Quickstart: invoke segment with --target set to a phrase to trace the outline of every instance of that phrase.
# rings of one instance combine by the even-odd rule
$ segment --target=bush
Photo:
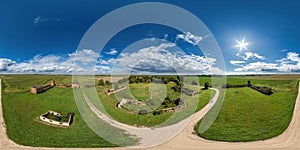
[[[256,86],[252,85],[251,88],[262,93],[266,95],[270,95],[273,94],[272,89],[273,88],[262,86]]]
[[[176,106],[183,105],[184,103],[183,99],[179,98],[174,101],[174,102]]]
[[[111,85],[111,82],[107,80],[105,82],[106,85]]]
[[[204,87],[204,89],[208,89],[209,87],[209,83],[207,82],[205,82]]]
[[[98,85],[102,86],[106,85],[105,84],[103,79],[100,79]]]
[[[223,85],[222,88],[237,88],[248,87],[248,85],[246,84],[232,85],[231,85],[227,83],[228,84]]]
[[[159,115],[164,113],[164,110],[155,110],[153,113],[153,115]]]
[[[172,89],[176,92],[180,92],[181,91],[180,86],[175,86],[170,89]]]

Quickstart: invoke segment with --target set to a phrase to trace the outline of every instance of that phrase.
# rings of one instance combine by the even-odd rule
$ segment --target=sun
[[[233,47],[238,48],[239,48],[240,51],[244,49],[247,50],[248,50],[247,47],[249,44],[248,42],[245,42],[245,38],[243,38],[242,41],[240,41],[236,40],[236,41],[238,44]]]

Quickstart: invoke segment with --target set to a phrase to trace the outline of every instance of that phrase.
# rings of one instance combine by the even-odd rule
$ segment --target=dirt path
[[[185,129],[181,132],[175,137],[169,141],[160,145],[146,149],[153,150],[160,149],[164,150],[175,149],[173,150],[190,149],[263,149],[261,150],[270,149],[300,149],[300,133],[300,119],[299,115],[300,111],[300,87],[298,93],[295,105],[294,113],[291,121],[289,126],[286,131],[282,134],[278,136],[268,140],[262,141],[233,143],[212,141],[206,140],[192,134],[195,123],[203,116],[210,106],[208,105],[198,112],[192,116],[192,118]],[[0,148],[11,149],[15,150],[20,149],[30,149],[30,147],[25,147],[21,146],[21,147],[15,145],[11,145],[11,143],[6,143],[7,139],[2,143],[3,139],[8,138],[4,134],[2,126],[1,127],[0,134],[1,140],[0,144]],[[122,149],[130,149],[128,148],[94,148],[93,150],[100,149],[98,150],[109,149],[113,150]],[[79,150],[72,148],[60,148],[63,150]],[[34,149],[56,149],[54,148],[31,148]],[[2,119],[2,109],[1,111],[0,122]]]
[[[0,78],[0,140],[1,138],[0,143],[0,148],[2,147],[6,147],[10,146],[15,144],[10,140],[8,138],[6,134],[6,129],[4,120],[2,116],[3,116],[2,103],[2,81]]]
[[[102,120],[108,123],[117,128],[125,130],[125,131],[142,139],[139,145],[133,147],[139,148],[153,146],[160,144],[162,144],[169,140],[182,131],[188,123],[192,120],[200,120],[197,118],[202,118],[203,115],[214,105],[217,100],[219,96],[219,90],[214,88],[211,88],[216,91],[216,93],[212,99],[210,100],[209,104],[205,106],[202,110],[191,116],[175,124],[169,126],[157,128],[145,128],[147,127],[141,128],[127,125],[116,121],[110,118],[100,111],[92,104],[87,96],[83,92],[83,96],[86,102],[93,112],[95,114]],[[193,119],[191,118],[196,118],[197,119]]]
[[[228,142],[221,142],[206,140],[197,136],[192,134],[195,124],[201,117],[200,112],[194,115],[193,119],[189,122],[188,126],[184,130],[184,131],[179,134],[171,140],[163,144],[156,147],[150,149],[159,149],[166,150],[173,149],[171,150],[192,149],[262,149],[260,150],[271,149],[300,149],[300,119],[299,115],[300,111],[300,85],[299,83],[298,95],[296,101],[292,119],[289,126],[284,133],[274,138],[262,141],[232,143]]]

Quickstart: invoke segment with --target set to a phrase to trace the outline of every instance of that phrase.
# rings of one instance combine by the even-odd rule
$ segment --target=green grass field
[[[158,115],[154,115],[151,113],[143,115],[139,115],[123,109],[117,108],[116,106],[119,102],[116,97],[123,98],[132,99],[132,97],[139,100],[145,100],[149,99],[150,95],[149,88],[149,83],[137,83],[139,84],[133,83],[135,84],[130,84],[129,89],[120,92],[109,96],[102,94],[103,89],[109,89],[111,86],[98,86],[97,89],[99,97],[105,109],[110,116],[116,120],[123,123],[131,125],[140,126],[152,127],[159,126],[164,126],[176,123],[204,107],[209,101],[212,95],[214,95],[214,91],[210,90],[205,90],[201,91],[199,96],[192,97],[183,95],[187,103],[187,108],[183,111],[176,112],[176,113],[172,112],[168,112]],[[182,94],[175,92],[171,88],[173,83],[170,83],[166,86],[167,94],[171,99],[178,99]],[[193,89],[200,89],[199,87],[195,88]],[[192,89],[194,88],[188,87]],[[132,93],[130,94],[127,93]]]
[[[116,146],[102,139],[89,128],[81,117],[77,109],[74,99],[72,89],[63,89],[53,88],[46,92],[36,95],[29,93],[28,91],[32,84],[45,84],[52,79],[62,82],[71,83],[71,76],[43,76],[21,75],[10,75],[6,77],[5,76],[3,84],[5,84],[3,96],[2,100],[4,117],[7,129],[8,137],[19,144],[31,146],[54,147],[109,147]],[[48,110],[52,110],[63,113],[66,112],[75,112],[73,124],[70,127],[66,128],[51,126],[41,123],[38,118],[40,114],[47,112]]]
[[[265,75],[262,79],[258,77],[245,76],[247,77],[228,77],[228,83],[233,84],[245,84],[247,80],[251,80],[252,84],[265,86],[269,86],[273,88],[274,94],[267,96],[247,87],[243,88],[234,88],[226,89],[226,94],[222,108],[216,120],[208,130],[200,134],[201,137],[212,140],[236,142],[261,140],[271,138],[280,135],[288,126],[292,116],[294,105],[298,90],[298,82],[295,80],[291,80],[290,76],[286,79],[267,76],[267,79]],[[195,128],[198,133],[199,131],[199,123]]]
[[[30,94],[29,91],[32,85],[48,85],[53,78],[57,84],[71,84],[71,76],[31,75],[6,75],[2,78],[3,92],[3,97],[2,102],[8,137],[19,144],[32,146],[53,147],[111,147],[116,145],[110,143],[101,138],[86,125],[76,106],[72,89],[65,89],[53,88],[46,92],[38,95]],[[200,136],[211,140],[228,141],[251,141],[271,138],[280,134],[285,130],[289,123],[291,118],[298,89],[298,84],[296,80],[299,76],[285,75],[277,75],[273,76],[229,76],[226,81],[231,84],[246,84],[249,79],[252,84],[272,87],[274,94],[270,96],[266,96],[249,88],[231,89],[226,89],[226,96],[222,107],[218,117],[211,127]],[[101,110],[105,109],[111,117],[120,122],[131,125],[152,127],[169,125],[177,122],[183,119],[204,107],[214,94],[214,90],[205,90],[201,91],[199,97],[194,97],[182,96],[187,102],[187,107],[181,111],[165,113],[158,115],[149,114],[143,115],[139,115],[116,107],[118,102],[114,94],[109,96],[102,94],[104,88],[110,89],[112,86],[97,86],[98,95],[101,101],[101,105],[96,105]],[[68,112],[75,112],[73,124],[67,128],[46,125],[38,120],[39,115],[48,111],[52,110],[63,113]],[[135,98],[144,101],[150,97],[149,88],[149,84],[130,84],[131,95]],[[170,84],[166,90],[171,99],[180,98],[180,94],[173,91]],[[189,85],[194,79],[187,77],[184,85],[190,89],[197,89],[198,87]],[[210,77],[199,77],[200,86],[207,82],[212,83]],[[91,101],[96,104],[99,99],[92,97]],[[214,87],[221,86],[216,84]]]

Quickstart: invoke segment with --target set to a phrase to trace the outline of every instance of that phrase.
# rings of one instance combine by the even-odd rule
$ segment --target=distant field
[[[53,88],[46,92],[41,94],[35,95],[28,92],[31,86],[37,84],[42,85],[50,83],[50,80],[55,79],[57,83],[71,83],[71,76],[60,76],[14,75],[8,75],[3,78],[4,90],[2,103],[3,105],[3,111],[6,124],[8,137],[19,144],[32,146],[53,147],[109,147],[116,146],[102,139],[87,126],[81,117],[78,111],[75,103],[72,89],[69,88],[65,89]],[[73,124],[68,128],[62,128],[50,126],[39,122],[38,117],[43,113],[47,112],[48,110],[52,110],[63,113],[66,112],[75,112]]]
[[[261,140],[271,138],[280,134],[287,128],[291,119],[298,90],[298,81],[296,80],[299,76],[293,76],[289,75],[285,76],[281,75],[275,76],[236,76],[238,77],[230,76],[227,81],[231,84],[245,84],[247,80],[251,80],[252,84],[263,86],[268,86],[272,87],[274,94],[267,96],[247,87],[243,88],[234,88],[226,89],[226,94],[222,108],[216,120],[209,129],[200,135],[201,137],[212,140],[236,142]],[[199,128],[197,124],[196,131],[198,132]]]
[[[40,85],[42,86],[50,83],[51,80],[55,79],[57,84],[67,84],[71,85],[72,80],[72,76],[66,76],[60,75],[62,76],[43,75],[5,75],[3,79],[3,86],[4,90],[6,93],[11,92],[24,92],[29,91],[32,86],[36,85]]]

